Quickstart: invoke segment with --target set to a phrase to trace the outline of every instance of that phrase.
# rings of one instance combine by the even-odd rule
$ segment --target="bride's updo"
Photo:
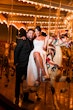
[[[40,26],[36,26],[36,28],[34,28],[41,32],[41,30]]]

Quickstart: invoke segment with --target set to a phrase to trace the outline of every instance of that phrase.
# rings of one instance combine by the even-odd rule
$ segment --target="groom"
[[[26,80],[27,75],[27,68],[29,56],[30,53],[33,48],[33,44],[34,34],[34,30],[33,29],[29,29],[27,33],[26,34],[26,29],[25,31],[22,27],[18,32],[18,38],[20,39],[17,39],[17,44],[14,51],[14,63],[16,67],[16,76],[15,91],[15,100],[16,98],[15,102],[18,106],[19,102],[19,98],[20,92],[20,85],[23,74],[24,75]],[[24,101],[25,101],[29,103],[30,101],[28,98],[29,94],[27,93],[25,93],[24,96]]]

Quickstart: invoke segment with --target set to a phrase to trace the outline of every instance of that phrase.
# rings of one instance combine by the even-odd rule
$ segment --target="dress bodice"
[[[34,46],[34,49],[43,49],[44,41],[45,40],[36,40],[36,38],[33,42]]]

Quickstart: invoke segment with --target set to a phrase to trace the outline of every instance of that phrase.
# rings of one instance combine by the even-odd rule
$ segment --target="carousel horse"
[[[65,39],[66,36],[63,37],[65,38],[62,39],[58,37],[59,38],[55,37],[50,37],[48,41],[47,51],[47,55],[46,62],[47,68],[51,81],[50,82],[51,86],[51,90],[54,97],[54,101],[56,106],[56,109],[60,110],[59,109],[56,99],[55,88],[54,86],[55,82],[55,81],[59,81],[57,82],[62,81],[68,81],[66,82],[70,83],[70,81],[69,77],[62,76],[62,71],[63,69],[62,64],[62,60],[63,54],[62,53],[61,46],[67,46],[71,43],[69,42],[68,44],[66,37]]]
[[[11,47],[10,43],[6,42],[5,44],[5,48],[4,53],[2,56],[1,63],[2,61],[1,66],[1,77],[4,70],[5,72],[5,87],[9,86],[8,85],[9,79],[9,74],[12,72],[11,76],[12,75],[13,75],[15,71],[15,68],[11,65],[9,64],[13,62],[10,62],[9,54],[10,55],[11,54],[11,50],[13,50],[9,47]],[[12,61],[13,59],[13,57],[11,56]],[[12,71],[11,72],[11,70],[12,70]]]
[[[51,44],[54,48],[55,52],[55,54],[53,58],[54,63],[58,65],[59,67],[62,66],[62,61],[63,55],[61,46],[62,48],[63,46],[67,48],[69,48],[72,43],[72,41],[70,41],[66,34],[63,34],[59,36],[55,36],[49,37],[49,38],[47,46],[47,53],[48,55],[48,50],[50,49],[48,49]]]

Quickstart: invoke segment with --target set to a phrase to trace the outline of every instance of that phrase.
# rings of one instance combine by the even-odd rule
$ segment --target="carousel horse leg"
[[[8,85],[9,79],[9,67],[8,58],[9,57],[5,56],[3,58],[3,67],[5,70],[5,87],[9,86]]]
[[[53,102],[53,104],[55,108],[55,110],[60,110],[57,102],[57,98],[55,88],[54,86],[55,80],[52,81],[52,79],[50,83],[51,85],[51,90]]]
[[[53,97],[53,101],[55,108],[55,110],[60,110],[59,106],[58,106],[56,94],[54,94]]]
[[[3,66],[1,64],[1,68],[0,79],[2,78]]]
[[[66,82],[68,87],[68,85],[69,85],[71,81],[70,77],[66,76],[61,76],[61,79],[60,77],[59,82]],[[67,87],[66,87],[62,89],[61,88],[60,92],[63,93],[67,91]]]
[[[0,79],[2,78],[3,68],[3,56],[1,59],[1,64],[0,69],[1,67]]]
[[[6,71],[5,75],[6,79],[5,77],[5,87],[9,86],[8,85],[9,79],[9,66],[7,67],[6,65],[5,69],[5,73]]]

